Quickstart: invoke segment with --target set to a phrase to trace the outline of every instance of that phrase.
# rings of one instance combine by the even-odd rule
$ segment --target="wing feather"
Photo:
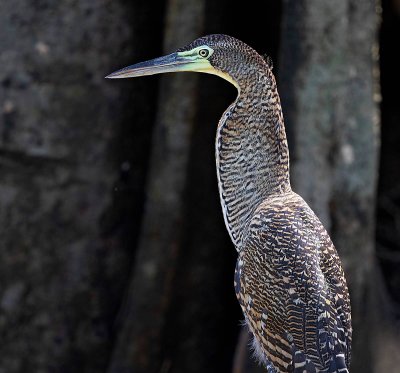
[[[326,231],[318,219],[302,198],[292,193],[290,198],[266,201],[260,205],[249,226],[245,244],[240,252],[235,273],[235,290],[249,327],[255,337],[255,342],[266,359],[273,363],[278,372],[346,372],[350,361],[351,326],[349,297],[343,271],[336,251]]]

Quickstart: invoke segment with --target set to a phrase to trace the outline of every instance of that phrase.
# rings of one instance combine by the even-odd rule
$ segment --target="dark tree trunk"
[[[0,247],[0,372],[105,372],[112,344],[112,326],[130,269],[131,253],[127,248],[134,240],[134,234],[126,234],[140,212],[141,206],[128,201],[140,199],[140,188],[127,190],[126,169],[130,159],[139,180],[143,177],[147,154],[134,158],[132,150],[127,151],[120,132],[123,122],[133,119],[123,99],[131,93],[122,85],[111,85],[103,76],[132,58],[135,39],[132,35],[130,22],[134,21],[138,34],[145,29],[144,19],[140,20],[144,5],[126,6],[123,1],[102,2],[84,1],[74,2],[61,0],[57,2],[43,1],[1,1],[0,6],[0,102],[1,106],[0,127],[0,231],[1,240]],[[144,148],[150,131],[138,131],[137,149]],[[144,107],[136,110],[136,126],[149,111]],[[152,83],[142,90],[137,102],[151,95]],[[117,205],[122,192],[129,207]],[[150,46],[158,45],[156,36],[147,36]],[[113,184],[117,187],[113,200]],[[159,12],[153,11],[156,20]]]
[[[176,74],[162,79],[152,149],[149,178],[147,184],[147,198],[141,235],[129,286],[125,298],[117,333],[117,342],[115,346],[109,372],[167,372],[171,367],[171,361],[162,350],[163,332],[168,326],[169,321],[167,317],[174,291],[173,281],[175,277],[179,258],[182,254],[182,229],[184,221],[184,208],[183,193],[187,180],[187,170],[194,116],[196,112],[197,80],[195,75]],[[194,39],[201,33],[204,8],[203,1],[169,0],[167,7],[164,46],[164,53],[168,53]]]
[[[351,293],[353,324],[353,347],[352,372],[379,372],[380,360],[378,331],[384,328],[382,307],[378,307],[380,287],[375,260],[374,242],[375,226],[375,207],[379,142],[379,95],[377,63],[378,59],[377,32],[379,25],[379,5],[375,0],[363,1],[350,0],[339,3],[313,1],[297,2],[285,1],[280,70],[280,89],[284,112],[292,146],[291,156],[293,185],[295,190],[305,198],[329,230],[342,259]],[[395,371],[394,365],[386,371]]]

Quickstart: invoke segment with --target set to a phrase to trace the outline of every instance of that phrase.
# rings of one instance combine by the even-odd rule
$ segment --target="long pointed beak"
[[[112,73],[105,78],[112,78],[110,79],[144,76],[163,73],[187,71],[201,71],[210,66],[209,62],[203,59],[199,60],[192,57],[184,56],[180,56],[179,53],[173,53],[168,55],[132,65],[119,70]]]

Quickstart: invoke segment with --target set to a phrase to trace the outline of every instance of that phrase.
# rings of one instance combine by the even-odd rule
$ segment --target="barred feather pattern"
[[[266,61],[247,45],[230,37],[215,34],[209,39],[203,38],[196,42],[199,46],[206,42],[215,50],[210,60],[214,67],[230,75],[239,87],[239,94],[235,102],[225,111],[218,125],[216,140],[216,165],[221,204],[227,229],[239,254],[235,275],[235,290],[249,328],[254,336],[254,351],[270,373],[302,372],[347,373],[350,360],[351,332],[350,304],[347,287],[339,257],[324,227],[303,199],[291,190],[289,178],[289,155],[280,101],[273,73]]]
[[[238,250],[242,246],[244,234],[257,206],[261,203],[267,194],[274,193],[283,193],[290,190],[289,173],[289,155],[279,96],[276,87],[275,79],[265,60],[259,56],[256,66],[251,69],[245,74],[239,74],[240,93],[236,101],[225,111],[218,125],[216,140],[216,152],[217,174],[219,184],[220,198],[226,225],[232,240]],[[247,76],[245,85],[243,81],[244,76]],[[257,92],[256,96],[250,92]]]
[[[328,234],[316,216],[303,199],[291,190],[289,178],[289,155],[280,100],[270,64],[249,46],[234,38],[224,35],[210,35],[196,40],[181,50],[188,50],[205,44],[214,50],[209,60],[214,68],[229,76],[239,91],[237,99],[224,113],[218,124],[215,149],[219,194],[226,227],[239,254],[235,274],[235,290],[247,324],[254,337],[253,344],[255,353],[270,373],[347,373],[350,362],[351,336],[351,323],[350,304],[346,282],[340,260]]]
[[[258,207],[251,221],[245,245],[240,252],[235,273],[235,290],[248,325],[254,336],[259,349],[274,366],[277,372],[347,372],[350,359],[351,330],[350,305],[344,274],[336,251],[327,233],[318,219],[302,198],[293,192],[282,195],[271,196]]]

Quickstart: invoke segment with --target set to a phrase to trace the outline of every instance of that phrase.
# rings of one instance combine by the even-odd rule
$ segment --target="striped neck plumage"
[[[232,240],[239,251],[247,231],[247,227],[257,207],[267,198],[272,195],[283,194],[291,191],[289,176],[289,154],[280,102],[274,77],[269,68],[255,70],[253,74],[248,74],[245,78],[235,80],[239,93],[235,102],[226,110],[221,119],[218,126],[216,141],[216,152],[217,172],[221,203],[226,225]]]

